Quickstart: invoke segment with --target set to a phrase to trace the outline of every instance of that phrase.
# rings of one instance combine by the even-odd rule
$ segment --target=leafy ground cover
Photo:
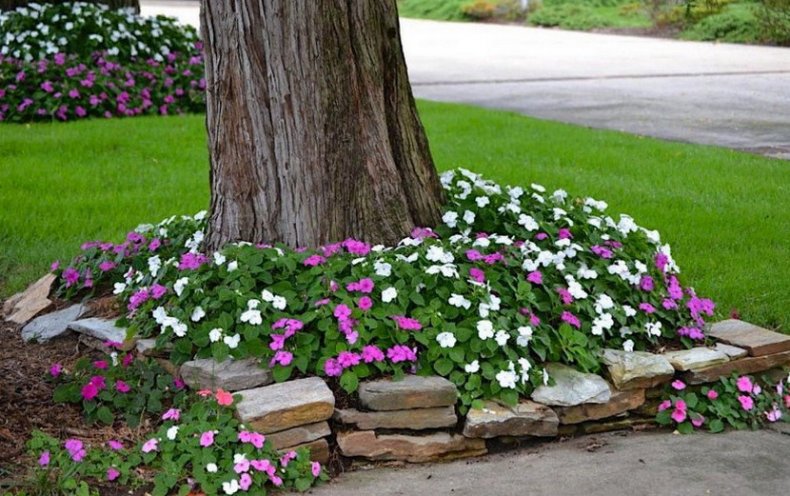
[[[527,185],[534,182],[606,200],[612,212],[628,212],[644,227],[659,230],[673,245],[673,255],[684,270],[684,281],[716,301],[723,316],[736,310],[744,319],[786,331],[788,266],[781,264],[790,230],[782,215],[789,208],[786,187],[790,174],[784,162],[712,147],[679,144],[543,121],[507,113],[456,105],[420,102],[420,109],[430,138],[433,153],[440,170],[463,166],[504,184]],[[54,259],[69,259],[85,239],[112,239],[120,241],[130,226],[166,217],[175,212],[194,212],[208,206],[207,163],[203,117],[142,118],[119,121],[92,120],[64,125],[4,126],[0,151],[0,263],[0,295],[9,296],[43,273]]]

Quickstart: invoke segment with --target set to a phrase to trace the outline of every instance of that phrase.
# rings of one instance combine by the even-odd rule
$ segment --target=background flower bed
[[[76,3],[33,5],[0,16],[0,30],[6,34],[0,40],[0,121],[23,122],[38,120],[70,120],[94,116],[103,117],[199,112],[205,109],[202,48],[194,28],[177,24],[175,20],[163,17],[145,18],[124,10],[113,11],[102,5]]]

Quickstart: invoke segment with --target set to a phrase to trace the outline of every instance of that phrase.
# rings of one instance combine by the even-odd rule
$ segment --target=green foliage
[[[80,359],[76,364],[73,371],[60,373],[53,379],[58,383],[53,395],[54,402],[80,404],[89,423],[113,424],[120,415],[129,427],[137,427],[145,416],[159,414],[172,405],[181,403],[186,393],[183,387],[176,384],[173,377],[152,360],[133,359],[132,354],[126,354],[121,357],[114,354],[103,359],[92,362],[87,358]]]
[[[731,42],[736,43],[755,43],[761,41],[763,36],[760,24],[752,7],[747,5],[736,8],[732,8],[704,17],[682,33],[682,37],[690,40]]]
[[[546,4],[541,8],[530,14],[528,20],[530,24],[538,26],[551,27],[560,27],[565,29],[578,30],[586,30],[608,26],[609,22],[606,18],[598,14],[594,8],[583,4],[563,2],[555,5],[550,4]]]
[[[461,9],[466,4],[471,0],[398,0],[398,12],[402,17],[422,18],[452,21],[460,21],[466,19]]]
[[[762,37],[767,41],[774,44],[790,46],[790,0],[760,0],[760,5],[756,10],[756,15],[760,24]]]

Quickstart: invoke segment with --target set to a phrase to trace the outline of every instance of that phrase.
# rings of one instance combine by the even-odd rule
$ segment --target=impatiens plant
[[[304,490],[327,477],[321,464],[310,460],[308,450],[304,448],[295,451],[277,452],[263,435],[241,425],[233,415],[232,404],[234,400],[231,394],[221,391],[201,391],[184,403],[183,409],[171,408],[162,415],[159,428],[136,445],[112,439],[102,446],[89,446],[76,438],[62,442],[41,433],[35,433],[28,446],[38,461],[36,483],[39,488],[57,488],[65,494],[75,494],[78,487],[88,487],[86,479],[105,483],[132,484],[150,483],[153,487],[150,493],[156,496],[171,494],[188,494],[197,491],[207,494],[233,494],[238,493],[265,494],[272,488]],[[153,473],[153,480],[139,479],[141,473]]]
[[[498,398],[510,404],[550,379],[539,364],[557,360],[591,372],[600,369],[599,354],[603,348],[652,349],[668,338],[689,345],[703,338],[704,316],[713,314],[713,304],[680,284],[677,266],[657,233],[640,227],[629,216],[621,215],[617,220],[606,214],[606,203],[589,198],[576,200],[560,189],[548,195],[543,187],[502,187],[463,169],[441,176],[448,198],[442,224],[434,229],[418,228],[395,247],[375,246],[351,239],[311,250],[247,243],[232,244],[216,253],[201,253],[205,217],[168,219],[156,226],[141,226],[120,245],[92,244],[68,266],[55,268],[62,293],[70,295],[97,287],[113,287],[126,306],[131,331],[157,338],[158,346],[172,345],[172,359],[178,363],[195,357],[264,357],[279,382],[296,373],[336,377],[347,391],[354,392],[361,377],[410,373],[445,375],[460,388],[463,410],[480,398]]]
[[[186,393],[183,383],[175,379],[153,360],[136,360],[131,352],[119,355],[115,352],[103,359],[97,360],[82,358],[76,363],[73,372],[64,371],[57,363],[51,367],[49,374],[58,385],[54,392],[54,401],[81,404],[89,422],[99,422],[111,425],[119,414],[129,426],[136,427],[147,414],[158,414],[171,405],[181,403]]]
[[[712,385],[692,387],[679,380],[672,382],[669,388],[668,397],[658,406],[657,423],[664,425],[675,425],[680,433],[692,433],[695,429],[706,428],[712,432],[721,432],[728,426],[737,429],[756,429],[767,423],[776,422],[790,414],[790,375],[784,380],[773,382],[764,377],[756,378],[752,376],[733,374]]]

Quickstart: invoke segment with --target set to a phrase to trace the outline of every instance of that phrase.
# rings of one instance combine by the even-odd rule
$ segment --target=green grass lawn
[[[786,212],[790,211],[790,168],[787,163],[719,148],[674,143],[538,120],[509,113],[456,105],[420,102],[420,109],[439,169],[464,166],[503,183],[517,184],[541,183],[550,188],[561,187],[576,195],[588,195],[608,201],[611,212],[632,214],[642,226],[659,229],[682,268],[685,282],[694,285],[701,294],[715,298],[723,315],[736,308],[745,320],[790,331],[788,249],[790,230]],[[7,296],[42,274],[52,260],[69,258],[77,252],[80,242],[99,238],[117,240],[137,223],[157,221],[172,214],[193,213],[208,206],[208,169],[203,116],[184,117],[152,117],[62,124],[0,127],[0,296]]]

